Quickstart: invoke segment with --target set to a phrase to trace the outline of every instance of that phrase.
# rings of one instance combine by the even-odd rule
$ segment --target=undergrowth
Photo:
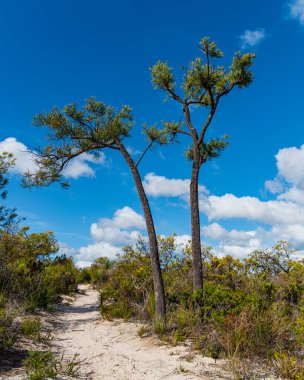
[[[167,238],[159,237],[160,255],[167,301],[167,322],[155,319],[152,280],[149,251],[141,238],[135,247],[126,246],[118,259],[110,263],[105,259],[99,259],[94,265],[94,278],[100,278],[94,283],[100,290],[100,311],[108,319],[119,318],[128,319],[132,318],[150,323],[154,332],[174,345],[187,340],[192,341],[193,347],[203,354],[215,358],[227,358],[236,379],[244,379],[255,378],[249,363],[256,361],[271,368],[280,376],[294,380],[303,379],[304,311],[304,260],[294,259],[295,253],[287,242],[280,242],[270,250],[254,251],[248,258],[241,260],[228,256],[220,258],[213,254],[210,247],[203,247],[204,289],[203,294],[192,294],[191,248],[190,244],[181,254],[177,252],[174,236]],[[86,268],[86,276],[90,276],[90,268]],[[100,277],[95,273],[100,271]]]

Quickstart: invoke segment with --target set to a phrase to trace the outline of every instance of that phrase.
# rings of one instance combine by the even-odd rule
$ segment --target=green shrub
[[[172,343],[176,344],[187,339],[192,340],[194,347],[216,359],[220,357],[229,358],[234,374],[240,378],[248,378],[254,376],[248,360],[254,357],[273,365],[274,359],[282,374],[284,368],[296,368],[297,373],[301,373],[303,360],[304,326],[304,260],[291,260],[292,251],[287,243],[279,242],[272,250],[256,251],[245,260],[234,259],[230,256],[218,257],[212,254],[210,247],[203,247],[204,288],[202,294],[192,293],[191,245],[187,247],[181,254],[176,252],[174,236],[166,238],[159,237],[160,256],[167,302],[167,322],[154,320],[152,276],[150,265],[149,250],[142,239],[133,247],[127,246],[107,271],[103,266],[103,276],[100,285],[100,302],[102,314],[110,319],[134,317],[143,320],[151,320],[153,331]],[[275,352],[281,352],[280,357]],[[88,268],[89,273],[94,273]]]
[[[13,324],[14,318],[15,315],[6,307],[0,306],[0,352],[7,349],[13,345],[17,338],[17,333],[15,328]]]
[[[42,326],[40,318],[36,317],[28,317],[23,319],[20,325],[20,333],[28,337],[37,338],[41,332]]]
[[[56,360],[53,353],[51,351],[41,352],[33,351],[29,351],[27,358],[23,361],[23,365],[24,365],[26,369],[26,373],[29,380],[43,380],[49,378],[54,379],[57,375]]]
[[[283,352],[277,352],[274,354],[274,358],[273,363],[278,372],[279,375],[286,379],[295,380],[303,380],[304,378],[304,365],[303,361],[300,361],[296,356],[288,354],[289,353]]]
[[[60,358],[56,358],[55,355],[50,351],[41,352],[35,351],[29,351],[26,359],[22,362],[25,367],[28,380],[44,380],[50,378],[59,378],[56,376],[61,375],[71,377],[76,377],[80,369],[81,362],[78,358],[80,354],[75,353],[71,360],[65,360],[63,353]]]

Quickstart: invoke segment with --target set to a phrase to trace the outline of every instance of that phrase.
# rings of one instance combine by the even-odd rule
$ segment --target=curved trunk
[[[133,160],[128,152],[124,146],[120,144],[119,149],[124,157],[132,173],[143,210],[145,218],[149,241],[150,249],[150,256],[151,260],[153,281],[155,298],[155,308],[157,317],[165,318],[166,312],[165,296],[164,287],[160,265],[158,247],[157,238],[155,230],[154,223],[151,211],[149,204],[142,182],[139,172]]]
[[[203,288],[203,283],[202,260],[201,249],[200,226],[199,203],[198,183],[199,173],[200,164],[198,160],[194,158],[192,168],[192,172],[190,188],[190,196],[191,218],[192,240],[192,249],[193,265],[192,263],[193,271],[193,291],[202,290]]]

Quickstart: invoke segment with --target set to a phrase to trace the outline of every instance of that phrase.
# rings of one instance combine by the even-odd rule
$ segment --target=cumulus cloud
[[[0,142],[0,153],[7,152],[12,152],[16,160],[15,166],[10,170],[15,173],[21,174],[27,171],[35,172],[37,168],[32,151],[24,144],[18,141],[15,137],[10,137]],[[93,163],[104,164],[107,159],[102,151],[100,155],[97,159],[92,154],[84,153],[70,161],[62,173],[66,178],[71,178],[76,179],[83,176],[89,177],[93,177],[95,174],[95,172],[89,163]]]
[[[273,245],[279,240],[283,240],[292,242],[295,245],[302,248],[304,244],[304,226],[299,224],[281,225],[277,225],[273,226],[268,230],[260,227],[254,230],[250,230],[246,231],[233,229],[229,231],[217,223],[214,223],[202,228],[202,233],[204,237],[218,242],[218,245],[214,248],[218,255],[224,255],[228,254],[233,256],[244,257],[256,249],[268,248]]]
[[[228,231],[220,225],[218,223],[214,223],[207,226],[203,227],[202,231],[203,235],[212,239],[213,240],[227,240],[235,242],[243,242],[247,243],[249,241],[253,239],[256,239],[257,231],[246,231],[238,230],[234,229],[230,231]]]
[[[304,205],[304,144],[300,148],[292,147],[280,149],[276,155],[276,164],[278,172],[276,178],[273,180],[269,180],[265,182],[265,186],[270,192],[279,194],[277,198],[280,200],[290,201],[301,207]],[[278,191],[271,191],[276,190]]]
[[[153,173],[148,173],[144,178],[143,184],[147,194],[156,197],[162,196],[167,197],[175,197],[184,196],[189,194],[190,183],[190,179],[170,179],[163,176],[159,176]],[[207,189],[203,186],[199,186],[199,192],[207,193]]]
[[[280,149],[276,155],[277,174],[273,180],[267,180],[264,185],[270,193],[277,195],[275,199],[265,201],[253,196],[244,196],[238,197],[233,194],[225,194],[221,196],[211,195],[205,187],[200,186],[200,211],[206,215],[209,220],[215,222],[202,228],[202,233],[205,238],[218,242],[216,249],[219,254],[232,254],[238,256],[243,256],[255,249],[272,246],[277,240],[287,240],[293,243],[299,248],[304,247],[304,145],[300,147],[292,147]],[[144,180],[145,187],[148,194],[157,197],[178,197],[189,204],[189,192],[190,180],[184,179],[171,179],[152,173],[148,173]],[[268,225],[268,226],[246,231],[237,229],[227,230],[215,221],[230,220],[234,219],[251,221]]]
[[[276,159],[276,163],[278,171],[278,174],[288,182],[296,185],[304,181],[304,144],[300,148],[294,147],[285,148],[279,150],[275,157]]]
[[[11,170],[16,173],[23,173],[28,170],[33,171],[37,170],[37,166],[34,162],[32,152],[28,150],[27,146],[20,142],[14,137],[10,137],[0,142],[0,153],[6,152],[13,153],[16,160],[15,167]]]
[[[93,163],[104,164],[106,160],[105,154],[101,151],[99,157],[97,158],[90,154],[84,153],[70,161],[62,173],[64,177],[76,179],[80,177],[95,177],[95,172],[92,167],[89,166],[89,163]]]
[[[223,196],[215,196],[213,195],[206,198],[201,202],[201,211],[205,213],[209,220],[240,218],[270,224],[282,224],[284,225],[292,223],[304,223],[304,209],[299,208],[295,203],[278,200],[264,202],[255,197],[246,196],[242,197],[237,197],[232,194],[226,194]]]
[[[93,242],[86,246],[81,247],[77,250],[72,249],[70,253],[75,259],[77,265],[84,266],[90,265],[95,259],[102,256],[114,259],[123,246],[133,244],[137,241],[138,237],[145,228],[145,221],[142,215],[139,214],[131,208],[127,206],[123,207],[123,208],[116,210],[112,218],[102,218],[97,222],[91,224],[90,231]]]
[[[202,232],[205,237],[218,242],[217,252],[224,254],[244,255],[258,248],[269,247],[279,240],[286,240],[292,242],[297,247],[301,249],[304,247],[304,145],[298,147],[291,147],[280,149],[275,156],[276,160],[277,173],[274,179],[265,182],[265,187],[271,193],[276,195],[276,199],[267,201],[262,201],[258,198],[249,196],[237,197],[232,194],[226,194],[220,197],[213,195],[204,197],[201,201],[200,207],[202,212],[206,214],[209,220],[238,219],[244,219],[270,225],[267,229],[259,227],[255,230],[245,231],[233,229],[229,231],[224,228],[218,223],[213,223],[203,228]]]
[[[94,260],[100,257],[107,257],[111,259],[115,259],[117,254],[121,253],[122,247],[126,245],[134,245],[138,239],[138,237],[144,233],[146,227],[144,217],[128,206],[123,207],[123,208],[116,210],[112,218],[102,218],[97,222],[92,224],[90,229],[92,241],[91,243],[78,249],[72,248],[62,242],[60,245],[60,253],[74,258],[77,266],[82,267],[90,266]],[[177,252],[182,252],[191,239],[190,235],[184,234],[186,235],[177,235],[175,239],[177,247]]]
[[[215,248],[216,253],[221,256],[226,255],[230,255],[240,257],[244,257],[253,251],[253,250],[262,248],[263,242],[268,238],[269,232],[262,228],[247,231],[241,230],[233,229],[229,231],[217,223],[214,223],[209,225],[202,228],[202,232],[203,236],[210,239],[218,242],[218,244]]]
[[[100,242],[96,242],[87,246],[81,247],[76,257],[76,263],[78,266],[78,262],[92,263],[94,260],[100,257],[107,257],[110,259],[114,259],[119,252],[121,251],[121,247],[116,246],[107,242],[101,241]]]
[[[243,34],[240,37],[241,43],[241,47],[244,48],[252,47],[258,44],[264,39],[266,35],[265,33],[265,29],[261,28],[254,30],[245,30]]]
[[[304,189],[303,189],[299,187],[291,187],[289,190],[278,196],[278,199],[282,199],[286,200],[291,201],[302,207],[304,206]]]
[[[289,3],[290,15],[292,18],[297,19],[300,23],[300,24],[304,25],[304,0],[294,0]]]
[[[130,231],[131,228],[137,228],[141,230],[145,229],[145,221],[141,214],[138,214],[131,208],[127,206],[117,210],[114,214],[113,219],[104,218],[100,219],[98,223],[93,223],[90,230],[92,238],[96,241],[102,241],[118,245],[131,244],[137,239],[139,232],[135,230]]]

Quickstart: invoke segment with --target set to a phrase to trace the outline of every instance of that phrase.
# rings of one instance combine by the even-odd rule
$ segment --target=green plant
[[[22,362],[25,367],[28,380],[43,380],[47,378],[52,378],[52,379],[56,378],[57,374],[58,374],[56,364],[56,360],[53,353],[51,351],[41,352],[33,351],[29,351],[27,358]]]
[[[82,360],[79,360],[79,354],[75,353],[71,360],[66,360],[63,352],[60,358],[56,358],[54,354],[50,351],[42,352],[33,351],[29,351],[27,358],[22,362],[25,367],[28,380],[43,380],[49,378],[56,378],[59,374],[64,376],[75,377],[79,372],[81,365]]]
[[[77,376],[80,370],[81,366],[82,360],[79,360],[79,354],[77,353],[74,354],[71,360],[66,361],[64,358],[64,352],[57,364],[58,372],[66,376],[73,377]]]
[[[28,317],[23,319],[20,325],[20,329],[21,333],[22,334],[28,337],[37,338],[41,331],[42,327],[41,321],[39,317]]]
[[[2,349],[3,350],[7,349],[13,345],[17,338],[17,333],[13,325],[14,315],[6,306],[3,307],[2,308],[0,304],[0,353]]]
[[[168,326],[165,320],[160,318],[154,318],[152,324],[152,329],[154,333],[158,335],[162,335],[166,334],[168,330]]]
[[[285,352],[276,352],[274,355],[273,364],[279,374],[280,375],[287,379],[294,380],[303,380],[304,376],[304,365],[303,361],[301,361],[296,357]]]

